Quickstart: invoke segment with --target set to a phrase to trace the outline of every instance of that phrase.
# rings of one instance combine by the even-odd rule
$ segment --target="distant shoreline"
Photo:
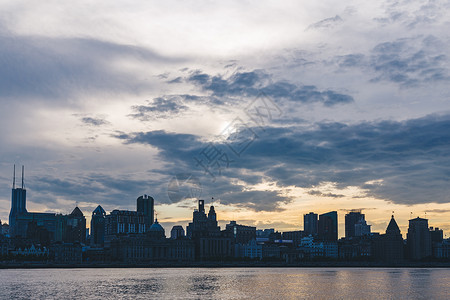
[[[175,263],[162,262],[144,263],[91,263],[69,264],[43,263],[23,262],[25,263],[0,263],[0,269],[40,269],[47,268],[51,269],[60,268],[145,268],[450,268],[450,262],[418,262],[396,263],[366,262],[367,263],[355,262],[316,262],[294,263],[266,262],[197,262]]]

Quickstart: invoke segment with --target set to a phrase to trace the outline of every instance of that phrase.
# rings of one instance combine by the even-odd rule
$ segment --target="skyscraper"
[[[367,224],[365,220],[365,215],[361,213],[361,210],[353,210],[346,214],[345,217],[345,236],[347,239],[352,237],[365,235],[370,234],[370,225],[367,225]]]
[[[14,232],[16,225],[16,217],[22,214],[27,213],[26,206],[26,190],[24,187],[24,166],[22,166],[22,184],[20,188],[15,188],[15,178],[16,180],[15,171],[15,166],[14,164],[13,178],[13,182],[11,202],[11,208],[9,216],[10,233],[12,237],[17,234],[17,229],[15,234]]]
[[[84,244],[86,241],[86,220],[81,210],[76,206],[72,213],[67,216],[66,232],[64,241],[68,242],[79,242]]]
[[[407,245],[409,259],[418,260],[425,258],[430,257],[432,253],[432,248],[431,237],[430,232],[428,226],[428,219],[425,219],[417,217],[417,218],[409,220],[409,226],[407,236]]]
[[[318,228],[318,236],[320,240],[327,241],[336,242],[338,239],[338,220],[337,213],[336,211],[332,211],[321,215],[319,215]]]
[[[147,231],[154,222],[154,200],[153,198],[149,196],[144,194],[144,195],[137,198],[137,212],[143,213],[145,217],[145,225]]]
[[[105,221],[106,213],[102,207],[99,204],[95,210],[94,210],[92,214],[90,230],[91,230],[91,239],[90,241],[92,246],[103,246],[104,242],[105,228]]]
[[[318,232],[318,215],[312,212],[308,213],[310,214],[304,214],[304,231],[306,235],[309,235],[316,236]]]

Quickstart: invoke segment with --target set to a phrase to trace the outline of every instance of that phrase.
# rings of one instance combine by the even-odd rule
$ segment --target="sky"
[[[70,213],[77,204],[88,219],[98,204],[108,212],[114,209],[136,210],[136,197],[146,193],[154,198],[157,217],[168,234],[173,225],[188,225],[198,198],[205,199],[207,208],[213,203],[222,227],[232,219],[242,224],[285,231],[303,229],[303,214],[313,211],[319,214],[334,210],[338,211],[340,237],[344,235],[344,215],[351,209],[361,209],[375,232],[384,232],[393,213],[404,236],[410,217],[428,217],[430,226],[440,227],[448,238],[450,230],[450,61],[449,54],[450,1],[319,1],[119,1],[35,2],[2,0],[0,4],[0,220],[8,223],[13,167],[24,165],[28,211]]]

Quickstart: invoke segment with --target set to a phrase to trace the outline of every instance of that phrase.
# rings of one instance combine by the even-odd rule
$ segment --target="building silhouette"
[[[182,226],[178,225],[176,225],[172,227],[171,232],[171,239],[177,239],[184,238],[185,236],[185,232]]]
[[[373,256],[378,260],[390,262],[396,262],[404,260],[404,244],[402,235],[393,215],[392,216],[386,230],[386,233],[374,238],[374,250]]]
[[[256,239],[256,227],[237,224],[237,222],[235,221],[230,221],[230,223],[226,225],[225,231],[227,232],[228,236],[232,238],[233,243],[238,244],[244,244],[248,243],[251,239]]]
[[[154,220],[154,200],[153,198],[149,196],[144,194],[144,195],[137,198],[137,212],[139,213],[143,213],[145,217],[145,227],[148,228],[153,224]]]
[[[365,219],[365,215],[361,213],[361,210],[353,210],[351,211],[345,215],[345,236],[347,239],[359,236],[369,235],[370,233],[370,225],[368,225]]]
[[[419,260],[431,257],[432,253],[432,248],[431,237],[430,232],[428,226],[428,219],[425,219],[417,217],[417,218],[409,220],[409,226],[407,236],[407,245],[408,257],[413,260]]]
[[[193,211],[193,221],[188,224],[187,231],[187,237],[194,241],[195,247],[195,255],[197,260],[203,260],[222,257],[227,257],[232,255],[232,243],[231,239],[226,232],[221,232],[217,222],[217,218],[214,206],[210,206],[210,210],[207,216],[205,212],[204,200],[198,200],[198,210]]]
[[[337,242],[338,238],[338,220],[337,213],[336,211],[332,211],[324,214],[319,215],[318,228],[318,238],[323,241],[333,242]]]
[[[24,187],[24,166],[22,166],[22,183],[21,187],[16,188],[16,184],[15,182],[16,178],[15,169],[15,164],[14,166],[13,179],[13,183],[11,201],[11,208],[9,216],[10,234],[12,236],[14,236],[19,233],[14,232],[17,231],[16,224],[16,220],[18,216],[27,213],[26,204],[26,190]]]
[[[101,247],[104,245],[105,227],[105,221],[106,213],[104,209],[99,205],[96,208],[92,213],[90,230],[91,230],[90,242],[92,247]]]
[[[304,233],[307,235],[317,236],[318,232],[318,215],[315,213],[311,212],[307,214],[304,214]]]
[[[347,238],[354,237],[355,235],[355,225],[362,219],[364,219],[364,214],[361,213],[361,210],[354,210],[352,211],[351,211],[345,215],[345,237]]]
[[[137,211],[119,210],[114,210],[105,217],[105,233],[104,242],[108,247],[110,242],[115,236],[120,235],[138,233],[144,233],[149,230],[153,223],[154,199],[149,196],[145,195],[137,198],[136,203]]]
[[[81,210],[80,210],[78,206],[66,217],[66,222],[65,236],[64,241],[69,243],[73,243],[77,242],[80,243],[85,244],[86,240],[86,220]]]

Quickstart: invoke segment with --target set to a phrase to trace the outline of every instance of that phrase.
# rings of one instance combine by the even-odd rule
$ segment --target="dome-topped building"
[[[153,238],[165,238],[165,231],[163,227],[161,226],[156,218],[154,223],[151,225],[149,230],[148,231],[148,235],[152,237]]]

